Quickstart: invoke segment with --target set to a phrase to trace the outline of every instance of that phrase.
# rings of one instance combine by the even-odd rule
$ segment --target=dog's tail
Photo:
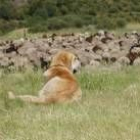
[[[8,95],[9,99],[14,100],[14,99],[18,99],[22,101],[36,104],[45,104],[43,105],[51,104],[67,102],[67,103],[79,100],[81,97],[81,90],[79,89],[76,91],[73,90],[69,91],[64,91],[63,93],[59,94],[54,94],[54,93],[47,96],[46,97],[42,96],[25,95],[14,95],[14,93],[10,91],[9,93],[8,91]],[[71,94],[74,92],[75,92],[75,95]]]
[[[47,104],[47,103],[46,99],[38,96],[28,95],[15,95],[13,92],[9,91],[8,94],[8,98],[12,100],[17,99],[22,100],[20,101],[27,102],[37,104]]]
[[[44,104],[45,105],[53,103],[61,102],[65,100],[65,98],[60,97],[62,98],[60,98],[56,96],[52,96],[54,95],[50,96],[46,97],[47,98],[43,97],[36,96],[30,95],[15,95],[13,92],[9,91],[8,94],[8,98],[12,100],[18,99],[24,102],[27,102],[37,104]]]

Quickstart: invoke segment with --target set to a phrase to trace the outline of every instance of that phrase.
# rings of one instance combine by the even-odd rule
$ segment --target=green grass
[[[90,26],[85,26],[81,28],[70,28],[58,30],[55,31],[55,30],[42,33],[31,33],[27,31],[29,30],[25,28],[21,29],[18,29],[10,32],[2,36],[0,36],[0,39],[4,40],[11,39],[16,39],[23,38],[24,36],[25,31],[26,33],[26,37],[31,38],[42,37],[43,34],[45,34],[49,35],[55,33],[59,34],[68,33],[83,33],[87,32],[94,33],[98,31],[93,25],[88,25]],[[121,29],[117,28],[116,30],[112,30],[109,32],[112,32],[116,34],[117,35],[121,35],[125,33],[125,32],[140,31],[140,24],[138,23],[130,23],[124,28],[119,28]]]
[[[140,140],[140,85],[139,87],[140,79],[140,72],[139,67],[129,67],[118,71],[110,70],[100,70],[88,71],[82,70],[77,76],[79,82],[82,88],[83,94],[82,100],[78,103],[70,104],[59,104],[55,105],[43,106],[27,104],[17,100],[15,101],[9,101],[7,98],[7,92],[10,90],[14,91],[17,94],[36,94],[37,92],[42,86],[44,82],[41,71],[34,72],[30,70],[23,72],[8,73],[4,74],[2,71],[0,74],[0,140]]]

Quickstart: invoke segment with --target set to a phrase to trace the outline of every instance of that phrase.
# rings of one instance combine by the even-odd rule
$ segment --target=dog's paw
[[[8,94],[9,99],[15,99],[15,94],[14,96],[13,92],[9,91]]]

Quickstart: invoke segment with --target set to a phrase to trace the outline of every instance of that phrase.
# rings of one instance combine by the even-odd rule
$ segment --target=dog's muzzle
[[[75,73],[81,68],[81,64],[79,60],[77,60],[73,62],[72,67],[72,72]]]

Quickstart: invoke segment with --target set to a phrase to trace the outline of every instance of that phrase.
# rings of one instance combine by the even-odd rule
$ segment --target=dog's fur
[[[8,93],[10,99],[19,99],[23,101],[32,103],[41,104],[57,103],[68,102],[76,101],[79,99],[80,99],[82,93],[80,88],[73,74],[73,71],[76,71],[77,69],[80,65],[80,63],[76,56],[72,53],[64,51],[61,51],[54,56],[50,65],[50,68],[46,71],[44,73],[45,78],[47,79],[47,83],[45,85],[41,90],[38,95],[39,96],[25,95],[21,95],[17,96],[15,95],[11,92]]]

